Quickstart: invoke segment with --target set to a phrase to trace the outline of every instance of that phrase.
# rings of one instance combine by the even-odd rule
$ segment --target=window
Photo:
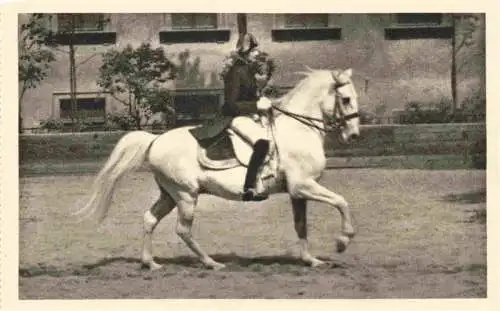
[[[401,14],[397,14],[397,20],[398,24],[414,24],[437,25],[441,24],[442,14],[438,13],[399,13]]]
[[[75,32],[93,31],[103,31],[105,22],[104,14],[70,14],[64,13],[62,14],[57,14],[58,31],[63,32],[68,32],[72,30],[73,27]]]
[[[385,29],[385,36],[386,40],[402,40],[425,39],[450,39],[453,35],[453,28],[449,23],[449,17],[447,14],[435,13],[398,13],[396,14],[392,14],[393,25]]]
[[[63,13],[59,14],[55,14],[53,28],[56,33],[52,39],[55,43],[63,45],[73,44],[76,45],[101,45],[114,44],[116,41],[116,33],[112,28],[112,14],[90,13]]]
[[[105,109],[106,99],[102,97],[84,97],[80,98],[77,98],[77,102],[76,113],[78,117],[85,120],[92,121],[104,122],[105,118]],[[60,110],[60,119],[70,119],[72,114],[72,107],[70,98],[59,98]]]
[[[438,13],[399,13],[401,14],[397,14],[397,23],[402,24],[414,24],[437,25],[441,24],[442,20],[442,14]]]
[[[286,28],[315,28],[328,27],[328,14],[285,14],[285,21],[284,23]]]
[[[272,40],[276,42],[317,41],[327,41],[342,40],[342,32],[340,27],[332,25],[329,20],[330,18],[330,14],[309,13],[307,14],[275,14],[274,29],[272,29],[271,34]]]
[[[202,13],[173,13],[172,16],[172,29],[178,30],[185,29],[217,29],[217,13],[210,13],[206,14]]]
[[[193,94],[191,90],[184,93],[180,92],[174,95],[174,103],[177,119],[177,120],[190,121],[198,121],[212,118],[218,112],[222,96],[220,93],[209,93]]]
[[[166,14],[166,28],[159,32],[159,40],[161,44],[192,43],[217,43],[228,42],[230,39],[230,31],[227,26],[227,14],[219,13],[173,13],[169,14]]]

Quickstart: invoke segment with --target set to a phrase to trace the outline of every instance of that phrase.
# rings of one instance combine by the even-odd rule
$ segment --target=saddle
[[[199,143],[198,156],[198,162],[203,168],[211,170],[223,170],[241,166],[248,167],[249,161],[253,151],[253,145],[241,136],[229,128],[232,121],[233,117],[220,116],[212,120],[207,121],[199,126],[188,130]],[[274,152],[271,148],[264,162],[263,166],[268,164]]]

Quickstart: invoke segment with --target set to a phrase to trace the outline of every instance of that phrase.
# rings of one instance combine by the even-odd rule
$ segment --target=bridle
[[[341,87],[349,83],[349,82],[344,83],[336,83],[334,87],[335,92],[335,96],[333,116],[331,119],[327,120],[324,118],[317,118],[305,116],[287,111],[272,104],[272,108],[306,125],[317,129],[326,133],[334,130],[343,128],[348,120],[355,118],[360,117],[359,112],[352,113],[346,115],[340,107],[343,103],[343,97],[339,94],[337,90]],[[323,123],[324,128],[319,126],[314,122],[319,122]],[[337,80],[334,76],[335,82]]]

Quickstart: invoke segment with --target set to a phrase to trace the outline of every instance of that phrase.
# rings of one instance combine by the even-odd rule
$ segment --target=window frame
[[[160,44],[198,43],[225,43],[230,41],[230,37],[231,31],[228,26],[229,24],[229,16],[232,14],[207,12],[205,13],[167,13],[163,15],[164,17],[163,26],[158,35]],[[173,24],[173,18],[174,14],[216,14],[215,19],[216,27],[175,27]]]
[[[396,21],[395,24],[397,25],[410,27],[427,26],[438,26],[443,24],[443,13],[396,13],[395,16]],[[401,21],[402,14],[406,16],[404,17],[408,17],[411,15],[423,17],[422,16],[438,15],[439,17],[439,22],[417,21]]]
[[[51,28],[55,35],[52,39],[55,43],[62,45],[69,45],[71,41],[75,45],[111,45],[116,44],[116,39],[117,37],[115,28],[116,22],[116,18],[121,14],[99,13],[54,13],[52,16],[52,23]],[[72,37],[68,31],[61,31],[58,21],[60,14],[102,14],[103,24],[101,29],[75,29]]]
[[[207,30],[211,30],[218,29],[219,27],[219,17],[217,13],[171,13],[171,26],[173,30],[198,30],[202,31]],[[196,17],[201,17],[201,15],[210,15],[214,20],[213,27],[205,27],[197,25],[195,21]],[[189,24],[190,24],[188,27],[184,27],[175,25],[174,21],[174,17],[176,16],[181,17],[181,15],[189,15],[189,19],[192,19]]]
[[[321,26],[309,25],[305,23],[293,25],[288,25],[286,20],[287,16],[294,15],[313,15],[309,13],[283,13],[281,14],[273,14],[273,28],[271,31],[271,39],[275,42],[289,42],[312,41],[333,41],[342,40],[342,28],[335,24],[335,19],[338,14],[313,13],[327,16],[327,23]]]
[[[453,28],[451,24],[451,20],[449,14],[432,12],[434,13],[395,13],[391,14],[391,22],[390,26],[384,29],[385,39],[388,40],[402,40],[425,39],[451,39],[453,35]],[[401,14],[440,14],[440,23],[432,22],[419,21],[413,22],[401,22],[399,18]]]
[[[56,18],[55,17],[57,33],[58,32],[68,32],[66,31],[60,31],[60,19],[62,16],[71,15],[75,15],[83,17],[86,16],[97,15],[100,17],[101,21],[101,26],[95,25],[98,27],[94,28],[85,28],[75,27],[74,31],[75,33],[82,32],[104,32],[106,29],[106,24],[108,24],[104,21],[106,20],[108,14],[102,13],[59,13],[55,14]]]
[[[79,100],[92,98],[97,99],[103,99],[104,103],[104,111],[102,117],[91,117],[85,118],[82,120],[91,122],[97,124],[106,124],[106,116],[108,112],[110,103],[109,93],[97,92],[78,92],[76,95],[77,101]],[[71,100],[71,94],[68,92],[53,92],[53,102],[52,113],[53,117],[60,120],[65,124],[71,123],[71,118],[62,116],[62,111],[61,106],[63,100]],[[79,110],[77,103],[77,111]]]
[[[175,110],[175,118],[177,123],[196,122],[207,120],[213,118],[218,112],[221,108],[223,104],[224,100],[224,96],[223,89],[217,88],[178,88],[171,91],[171,101],[173,106]],[[179,113],[176,104],[176,98],[180,97],[182,96],[215,96],[216,98],[213,103],[206,105],[213,105],[214,109],[213,113],[200,113],[200,109],[198,109],[192,113],[184,113],[186,112]]]
[[[283,16],[283,28],[287,29],[308,28],[306,29],[315,28],[328,28],[330,23],[329,22],[329,18],[328,14],[322,13],[302,13],[304,14],[298,13],[284,13]],[[298,23],[296,24],[287,22],[287,18],[297,17],[300,16],[310,16],[314,15],[317,15],[326,18],[326,23],[323,25],[315,26],[317,25],[309,25],[306,23]]]

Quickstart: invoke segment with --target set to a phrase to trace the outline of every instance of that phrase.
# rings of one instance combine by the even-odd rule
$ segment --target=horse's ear
[[[351,75],[352,74],[352,70],[350,69],[348,69],[344,71],[340,70],[336,70],[332,71],[332,74],[334,79],[336,83],[342,85],[348,83]]]

